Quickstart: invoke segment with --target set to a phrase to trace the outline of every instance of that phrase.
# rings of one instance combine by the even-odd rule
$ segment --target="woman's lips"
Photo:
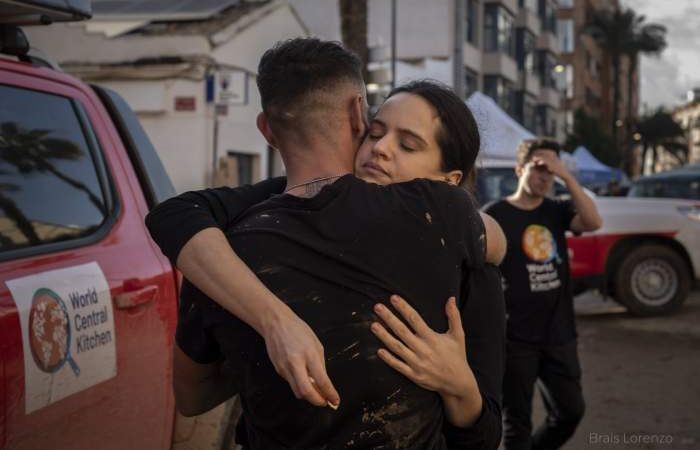
[[[389,175],[382,167],[375,163],[371,162],[366,162],[368,163],[363,164],[363,167],[369,171],[372,172],[382,175],[387,176],[388,178]]]

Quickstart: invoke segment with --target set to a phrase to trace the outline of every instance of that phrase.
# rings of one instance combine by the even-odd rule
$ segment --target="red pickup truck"
[[[152,206],[175,193],[172,185],[146,134],[125,102],[115,92],[75,80],[32,53],[19,24],[46,23],[55,20],[72,20],[90,17],[88,1],[0,1],[0,449],[169,449],[172,445],[175,414],[171,383],[171,351],[177,312],[177,273],[149,238],[142,219]]]

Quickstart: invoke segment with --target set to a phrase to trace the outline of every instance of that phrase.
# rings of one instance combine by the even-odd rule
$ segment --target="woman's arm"
[[[465,336],[455,298],[451,297],[447,302],[446,311],[449,328],[445,334],[437,333],[428,326],[417,312],[400,296],[395,295],[390,298],[392,304],[409,325],[410,329],[387,308],[381,304],[375,305],[375,312],[392,331],[394,335],[390,334],[380,323],[373,323],[371,329],[391,352],[384,349],[378,349],[378,356],[389,365],[420,386],[440,394],[447,420],[456,427],[470,427],[482,414],[482,398],[475,378],[467,361],[465,347]]]
[[[505,256],[507,246],[505,236],[501,227],[491,216],[483,212],[479,212],[484,225],[486,240],[486,253],[485,258],[486,262],[499,266]]]
[[[482,268],[471,272],[462,292],[463,304],[459,311],[450,301],[446,308],[450,328],[446,334],[436,333],[425,324],[419,314],[402,299],[392,299],[392,303],[413,330],[409,328],[383,305],[377,305],[375,311],[393,332],[394,336],[378,323],[372,324],[372,330],[391,352],[381,348],[377,354],[389,365],[422,387],[438,392],[441,396],[447,420],[443,429],[449,449],[497,449],[500,443],[502,431],[500,402],[505,358],[505,304],[502,291],[500,271],[491,263]]]
[[[269,356],[278,373],[287,381],[297,397],[318,406],[324,406],[329,402],[337,405],[339,397],[326,372],[322,345],[308,325],[297,317],[283,302],[261,283],[257,277],[234,252],[222,230],[232,225],[238,217],[250,207],[266,199],[272,194],[281,192],[285,184],[284,180],[272,179],[251,187],[210,189],[196,192],[189,192],[165,201],[156,207],[146,218],[146,224],[154,240],[188,280],[213,300],[256,330],[265,340]],[[309,377],[313,377],[316,386],[310,382]]]

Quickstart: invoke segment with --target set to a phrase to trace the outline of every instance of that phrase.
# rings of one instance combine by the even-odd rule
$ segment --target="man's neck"
[[[512,205],[525,210],[531,210],[535,209],[541,205],[544,199],[543,197],[539,196],[535,196],[529,193],[524,189],[521,186],[515,193],[507,197],[507,201]]]
[[[353,172],[353,163],[354,153],[353,149],[331,148],[327,146],[310,146],[304,149],[292,148],[281,151],[287,172],[287,186],[284,192],[301,197],[312,197],[318,193],[323,186],[334,183],[339,177]]]

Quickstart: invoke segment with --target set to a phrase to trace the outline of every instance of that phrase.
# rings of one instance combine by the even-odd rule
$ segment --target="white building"
[[[99,2],[95,2],[95,17],[88,22],[25,29],[32,45],[42,50],[61,65],[64,70],[88,82],[101,84],[120,93],[135,111],[157,150],[178,192],[202,188],[216,184],[237,184],[259,180],[281,172],[279,157],[270,150],[254,124],[260,109],[260,97],[255,83],[258,60],[264,51],[280,40],[309,34],[292,7],[285,0],[244,2],[210,12],[204,17],[163,12],[156,14],[100,14]]]

